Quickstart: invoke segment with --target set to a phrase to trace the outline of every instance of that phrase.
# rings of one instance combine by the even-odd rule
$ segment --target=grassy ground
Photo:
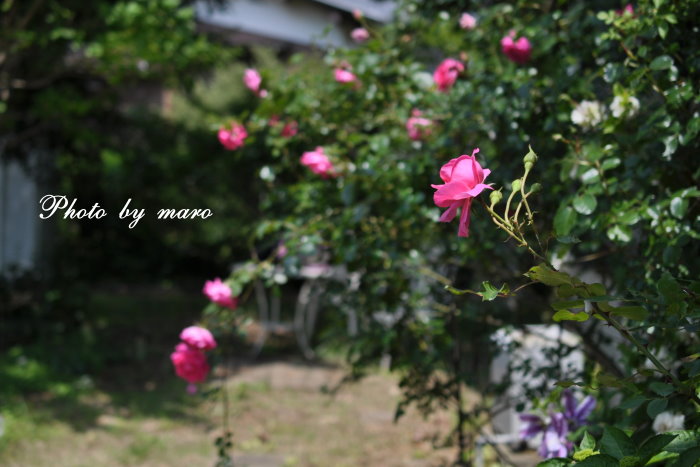
[[[370,377],[360,383],[347,386],[334,395],[324,394],[321,389],[336,383],[342,376],[342,371],[331,367],[313,366],[290,362],[273,362],[240,369],[227,383],[231,411],[230,420],[234,434],[236,465],[275,466],[441,465],[454,455],[450,449],[433,449],[432,440],[447,432],[450,425],[449,414],[439,414],[427,421],[411,413],[398,424],[393,424],[393,408],[399,392],[391,376],[383,374]],[[209,466],[215,462],[214,439],[220,434],[223,411],[220,394],[209,399],[184,395],[184,385],[175,381],[167,385],[136,392],[111,394],[93,390],[69,399],[56,396],[34,397],[6,412],[6,437],[0,459],[0,465],[23,467],[38,466]]]
[[[203,304],[200,296],[189,297],[173,291],[110,290],[96,295],[90,305],[93,315],[86,325],[58,341],[11,349],[0,357],[0,412],[5,422],[5,433],[0,438],[0,465],[11,467],[212,466],[216,460],[215,439],[220,436],[223,416],[222,391],[207,397],[186,395],[185,384],[175,378],[168,358],[181,328],[194,322]],[[356,384],[346,385],[332,395],[324,389],[335,386],[345,373],[341,367],[325,364],[308,365],[292,355],[278,354],[275,359],[238,366],[225,375],[219,368],[209,389],[223,386],[230,402],[229,422],[234,433],[234,462],[236,466],[427,466],[448,465],[455,455],[454,449],[436,447],[453,425],[450,413],[438,413],[426,420],[411,411],[397,424],[393,423],[393,412],[400,393],[393,376],[380,372]],[[520,465],[534,465],[532,457]]]

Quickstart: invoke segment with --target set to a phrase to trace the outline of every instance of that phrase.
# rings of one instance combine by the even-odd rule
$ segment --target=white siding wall
[[[197,19],[205,24],[299,45],[340,46],[350,46],[351,42],[347,31],[340,27],[341,13],[336,10],[313,2],[298,0],[233,0],[219,7],[208,5],[202,2],[196,4]],[[330,29],[326,37],[325,33],[326,27]]]

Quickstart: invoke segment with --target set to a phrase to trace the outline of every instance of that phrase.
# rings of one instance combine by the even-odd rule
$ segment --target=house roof
[[[391,20],[396,9],[396,2],[392,0],[312,0],[344,11],[350,12],[356,9],[362,11],[364,16],[372,20],[380,22],[387,22]]]

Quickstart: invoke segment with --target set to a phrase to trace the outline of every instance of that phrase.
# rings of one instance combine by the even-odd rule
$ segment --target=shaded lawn
[[[0,465],[17,467],[210,466],[216,462],[214,441],[222,432],[223,409],[220,392],[209,398],[186,395],[184,382],[176,380],[168,357],[182,328],[196,321],[205,302],[199,295],[189,296],[173,290],[123,290],[96,293],[90,303],[90,318],[82,329],[33,346],[15,347],[0,357],[0,413],[5,418],[6,432],[0,439]],[[444,412],[425,420],[411,410],[397,425],[392,422],[399,391],[394,376],[379,374],[343,388],[333,397],[322,390],[333,385],[345,374],[341,368],[326,364],[311,365],[288,357],[283,360],[244,366],[241,360],[229,379],[219,371],[209,388],[218,388],[225,379],[230,402],[230,423],[234,433],[234,461],[236,466],[419,466],[448,465],[455,455],[453,448],[438,447],[452,426],[452,415]]]

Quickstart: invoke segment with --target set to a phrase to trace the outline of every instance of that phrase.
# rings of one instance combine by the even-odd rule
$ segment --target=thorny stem
[[[532,212],[527,201],[527,196],[525,192],[525,184],[530,171],[529,167],[526,167],[524,175],[521,182],[520,191],[522,199],[516,211],[516,221],[517,219],[517,215],[519,212],[519,207],[524,204],[527,211],[529,225],[531,225],[540,250],[541,251],[543,250],[542,243],[541,243],[537,228],[534,222],[534,217]]]
[[[544,262],[548,265],[550,265],[549,261],[542,255],[536,252],[527,242],[523,237],[518,235],[510,229],[508,225],[506,225],[502,218],[495,213],[491,207],[487,205],[484,201],[480,199],[482,203],[487,210],[491,215],[493,222],[499,227],[503,230],[511,237],[518,242],[519,246],[522,246],[528,249],[529,252],[534,256]]]
[[[595,302],[591,302],[591,304],[596,313],[605,319],[605,321],[615,328],[618,332],[638,349],[638,351],[648,358],[657,369],[661,373],[671,380],[678,390],[682,390],[682,384],[679,379],[664,366],[641,342],[620,323],[608,312],[602,311]],[[700,399],[694,392],[690,394],[691,399],[698,404],[700,404]]]

